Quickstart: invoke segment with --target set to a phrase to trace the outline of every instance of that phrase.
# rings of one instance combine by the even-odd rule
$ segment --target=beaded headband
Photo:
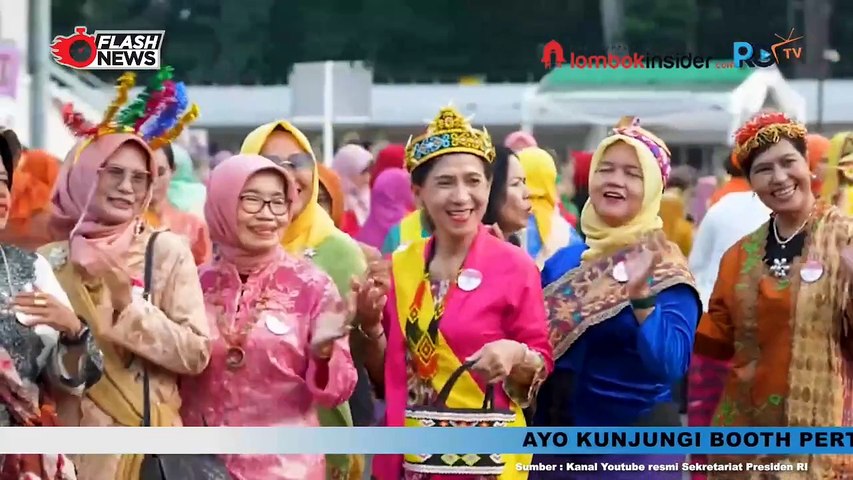
[[[450,153],[469,153],[477,156],[491,163],[495,160],[496,152],[491,139],[485,128],[481,131],[472,127],[469,121],[465,118],[453,107],[448,106],[441,109],[438,115],[429,125],[425,133],[415,138],[410,138],[406,146],[405,153],[406,168],[411,172],[419,166],[436,157]]]
[[[768,112],[758,114],[744,124],[735,134],[734,160],[739,169],[751,152],[766,145],[777,143],[784,138],[793,139],[804,139],[808,132],[804,125],[793,120],[783,113],[777,112]]]
[[[76,137],[91,141],[100,136],[112,133],[130,133],[140,136],[154,151],[173,141],[181,134],[186,126],[196,120],[199,115],[198,105],[188,103],[186,87],[183,82],[174,82],[172,78],[173,68],[165,67],[154,76],[147,86],[133,101],[128,104],[128,93],[136,85],[136,77],[134,73],[129,72],[122,75],[117,82],[117,94],[104,113],[102,120],[96,124],[90,122],[69,103],[63,106],[62,113],[65,124]]]
[[[671,172],[671,154],[668,148],[662,140],[640,126],[639,118],[633,117],[623,117],[613,130],[614,134],[623,135],[631,138],[640,142],[647,147],[657,161],[660,169],[664,185],[666,185]]]

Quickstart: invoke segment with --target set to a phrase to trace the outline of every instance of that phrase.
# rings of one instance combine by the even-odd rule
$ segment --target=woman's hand
[[[99,258],[102,271],[98,273],[109,292],[112,307],[115,312],[121,312],[132,303],[132,279],[125,266],[109,255],[101,253]]]
[[[646,248],[642,248],[639,252],[628,254],[625,263],[626,272],[628,277],[626,287],[629,299],[636,300],[646,299],[651,295],[651,291],[649,283],[654,267],[657,262],[654,254]]]
[[[315,357],[321,359],[326,359],[330,358],[334,342],[342,338],[347,337],[352,329],[352,323],[356,306],[356,293],[351,291],[344,300],[345,304],[344,309],[321,313],[317,319],[314,328],[311,334],[310,349]]]
[[[515,367],[523,362],[527,351],[527,347],[521,343],[511,340],[505,339],[491,342],[485,345],[478,351],[469,357],[466,361],[474,361],[472,370],[482,375],[488,383],[497,383],[506,379]]]
[[[76,338],[84,326],[73,310],[61,303],[53,296],[42,291],[18,293],[13,300],[13,306],[15,311],[31,317],[27,323],[31,327],[37,325],[46,325],[71,338]]]
[[[390,288],[390,268],[386,261],[371,262],[365,279],[353,278],[351,286],[351,290],[355,295],[356,320],[363,331],[368,332],[378,329],[382,318],[383,310],[387,301],[387,295]]]

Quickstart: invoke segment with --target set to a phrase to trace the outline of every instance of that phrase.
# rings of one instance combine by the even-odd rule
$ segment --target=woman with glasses
[[[309,142],[303,133],[285,121],[277,121],[259,127],[247,136],[241,148],[242,154],[260,154],[272,160],[291,173],[295,181],[297,194],[291,213],[291,221],[284,231],[282,238],[282,246],[290,254],[307,258],[330,276],[342,297],[349,295],[353,277],[362,277],[367,266],[361,249],[356,241],[335,227],[333,220],[318,202],[320,177],[314,155]],[[370,384],[360,356],[361,346],[360,335],[356,334],[350,337],[353,355],[359,374],[357,389],[348,403],[346,398],[338,407],[332,410],[321,408],[319,412],[321,426],[341,426],[366,425],[372,421],[372,398]],[[357,455],[327,455],[328,478],[351,478],[360,477],[363,467],[363,458]]]
[[[64,111],[68,126],[80,140],[67,155],[57,183],[53,200],[51,226],[68,240],[45,246],[42,251],[50,263],[77,316],[85,323],[104,355],[104,377],[82,397],[67,397],[58,402],[63,424],[77,426],[141,426],[144,401],[143,378],[149,383],[150,426],[180,426],[178,383],[179,377],[201,373],[209,362],[208,326],[196,265],[186,240],[168,231],[154,236],[142,218],[152,193],[152,175],[157,168],[151,152],[169,141],[197,114],[195,106],[179,120],[180,110],[167,119],[167,112],[147,122],[117,105],[109,111],[101,125],[92,125],[68,107]],[[142,455],[82,455],[75,458],[79,477],[89,480],[139,480]],[[152,240],[150,296],[142,296],[147,247]],[[133,77],[126,75],[121,78],[121,88],[131,88]],[[134,130],[134,125],[158,125],[163,128]],[[182,93],[181,83],[169,89]]]
[[[187,197],[199,197],[195,190],[184,191],[180,186],[178,192],[172,193],[171,188],[176,169],[177,160],[184,164],[192,165],[188,152],[179,146],[169,144],[154,152],[157,167],[150,205],[145,215],[145,219],[149,226],[155,229],[166,229],[183,236],[189,240],[195,263],[200,266],[211,257],[211,245],[206,225],[200,218],[195,215],[178,210],[171,200],[172,196]],[[198,185],[202,190],[204,194],[204,186]]]
[[[348,336],[348,309],[330,278],[309,261],[285,252],[279,242],[281,232],[289,223],[296,194],[295,183],[286,171],[260,155],[237,155],[223,162],[210,174],[205,216],[220,255],[213,263],[202,268],[200,276],[211,330],[211,363],[201,376],[186,379],[182,384],[182,417],[186,426],[263,426],[318,427],[317,406],[332,408],[346,401],[355,387],[357,376],[349,351]],[[234,479],[324,480],[327,476],[323,455],[227,455],[222,458]]]
[[[65,395],[80,397],[85,389],[99,380],[101,373],[100,353],[87,329],[71,308],[67,296],[58,283],[46,259],[39,255],[2,242],[0,246],[0,378],[0,391],[5,392],[0,399],[0,427],[19,426],[55,426],[59,424],[52,393],[60,391]],[[76,478],[73,464],[64,456],[32,454],[28,455],[0,455],[0,478],[28,478],[36,480],[70,480]],[[15,134],[7,129],[0,134],[0,229],[6,228],[10,212],[10,192],[14,181],[27,180],[16,176],[13,167],[20,151],[17,141],[8,139]],[[55,476],[45,473],[58,471]]]

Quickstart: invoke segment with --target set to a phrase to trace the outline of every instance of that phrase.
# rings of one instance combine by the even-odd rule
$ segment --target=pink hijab
[[[285,181],[287,200],[292,203],[296,198],[296,189],[294,181],[290,174],[265,157],[252,154],[234,155],[223,161],[210,173],[207,198],[204,208],[205,217],[209,230],[210,237],[222,259],[234,265],[240,273],[249,273],[260,269],[276,260],[283,252],[280,246],[262,254],[244,250],[238,239],[237,226],[237,215],[241,193],[247,181],[256,173],[267,170],[280,174]]]
[[[120,258],[127,253],[135,235],[135,230],[139,217],[117,225],[107,225],[91,215],[89,208],[98,183],[100,169],[106,164],[108,159],[125,143],[138,144],[148,155],[148,172],[156,172],[156,164],[150,149],[142,139],[134,134],[117,133],[101,136],[91,142],[84,140],[75,145],[69,152],[59,173],[53,194],[50,227],[58,236],[69,238],[70,260],[88,273],[95,276],[111,269],[115,264],[122,265]],[[144,208],[139,212],[145,212],[151,193],[150,188]]]
[[[717,188],[717,179],[713,176],[707,176],[699,179],[695,188],[692,201],[690,207],[690,213],[693,218],[694,224],[697,225],[701,222],[709,207],[710,199]]]
[[[359,225],[363,225],[368,215],[370,208],[370,186],[360,187],[355,186],[353,179],[363,173],[372,164],[373,156],[369,151],[358,145],[351,144],[340,147],[333,160],[332,167],[339,175],[345,195],[345,209],[354,212]]]
[[[539,147],[535,139],[531,134],[521,130],[510,133],[505,139],[504,146],[515,152],[518,152],[527,148]]]
[[[411,189],[411,182],[409,173],[402,169],[387,169],[378,175],[371,194],[371,209],[369,215],[364,224],[356,236],[356,240],[381,250],[385,238],[390,228],[399,222],[405,215],[414,210],[414,196]]]

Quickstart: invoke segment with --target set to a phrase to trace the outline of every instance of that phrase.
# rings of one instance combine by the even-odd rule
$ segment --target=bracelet
[[[87,340],[90,333],[88,326],[87,327],[84,322],[83,326],[76,336],[73,337],[63,334],[60,335],[60,341],[63,345],[68,346],[75,346],[84,344]]]
[[[364,330],[361,324],[357,324],[356,329],[361,335],[368,339],[373,341],[378,340],[384,336],[385,331],[380,329],[379,333],[375,335],[371,335],[371,334]]]
[[[630,299],[630,304],[633,310],[645,310],[650,309],[656,306],[656,298],[655,294],[645,298],[639,299]]]

